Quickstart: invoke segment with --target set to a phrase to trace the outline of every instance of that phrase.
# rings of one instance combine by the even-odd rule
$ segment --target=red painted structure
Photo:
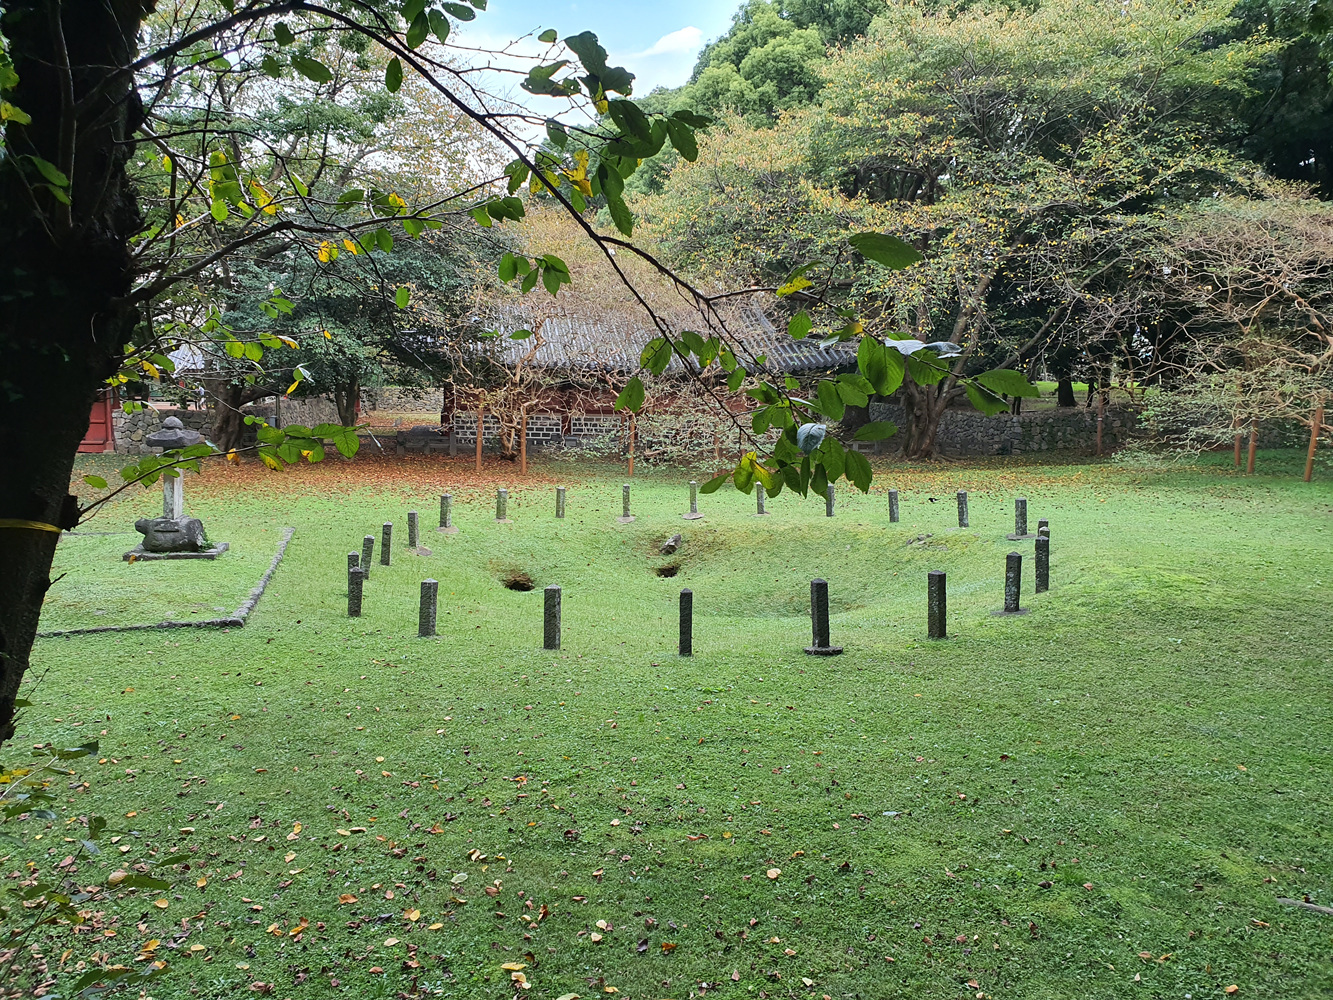
[[[115,401],[114,392],[108,389],[100,393],[92,408],[88,430],[78,448],[79,453],[101,453],[114,451],[115,445],[112,413],[114,412]]]

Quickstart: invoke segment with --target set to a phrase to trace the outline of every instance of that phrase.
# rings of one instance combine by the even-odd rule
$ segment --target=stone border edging
[[[258,582],[232,616],[194,621],[164,621],[160,623],[116,626],[103,626],[43,632],[37,633],[36,638],[48,638],[120,632],[193,627],[242,627],[264,593],[273,575],[284,556],[288,544],[295,531],[295,527],[286,527],[281,541],[269,566]]]

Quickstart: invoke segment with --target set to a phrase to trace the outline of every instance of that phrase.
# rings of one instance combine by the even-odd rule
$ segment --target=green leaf
[[[877,441],[885,439],[893,435],[898,431],[895,423],[884,421],[872,421],[859,428],[853,436],[853,440],[860,441]]]
[[[451,23],[442,13],[436,10],[430,10],[427,14],[431,31],[441,44],[446,44],[450,35]]]
[[[402,5],[400,13],[406,22],[410,23],[420,13],[426,9],[426,0],[406,0]]]
[[[71,760],[91,755],[97,752],[99,748],[99,742],[95,740],[76,747],[54,750],[53,753],[55,757],[61,760]]]
[[[541,270],[535,267],[528,272],[521,284],[521,293],[526,294],[534,288],[541,274]]]
[[[612,119],[622,132],[642,141],[649,141],[651,137],[651,128],[645,114],[633,101],[621,99],[608,102],[608,113]]]
[[[845,464],[845,452],[840,442],[835,437],[826,437],[819,451],[820,460],[829,481],[835,481],[842,475]]]
[[[833,420],[840,420],[845,412],[845,405],[837,390],[837,385],[833,381],[823,380],[818,384],[818,407],[819,411]]]
[[[727,383],[729,390],[734,392],[739,389],[747,375],[746,369],[738,365],[728,376]]]
[[[848,450],[845,455],[845,476],[858,489],[864,493],[868,492],[873,477],[873,473],[869,462],[864,455],[854,450]]]
[[[931,351],[918,351],[905,358],[907,369],[915,382],[919,385],[934,385],[944,380],[948,373],[946,368],[939,364],[939,358]]]
[[[977,382],[994,392],[1021,397],[1039,397],[1039,389],[1033,385],[1019,372],[1007,369],[996,369],[981,374],[975,377]]]
[[[502,282],[508,282],[512,280],[517,276],[518,270],[517,260],[512,253],[506,252],[502,257],[497,270],[498,276]]]
[[[563,125],[559,122],[552,119],[547,119],[545,125],[547,135],[550,142],[557,147],[563,149],[568,141],[568,134]]]
[[[640,359],[640,365],[655,375],[660,375],[665,371],[670,362],[673,352],[672,348],[665,338],[660,336],[651,340],[643,349]]]
[[[413,19],[408,28],[405,37],[406,43],[410,49],[417,49],[425,40],[430,31],[429,17],[423,12],[419,12]]]
[[[840,377],[836,386],[838,394],[846,405],[863,407],[867,405],[869,400],[867,394],[858,386],[845,381]]]
[[[626,408],[636,413],[643,407],[645,396],[644,387],[640,379],[636,376],[631,378],[623,391],[618,395],[613,408],[616,412]]]
[[[857,356],[858,368],[879,395],[888,395],[897,387],[896,383],[890,387],[889,369],[883,346],[871,336],[863,336],[858,347]]]
[[[107,481],[102,477],[90,474],[83,477],[83,481],[94,488],[101,489],[106,489],[108,485]]]
[[[476,15],[474,9],[461,3],[447,2],[441,5],[444,10],[456,18],[461,21],[470,21],[474,19]]]
[[[391,234],[387,228],[379,228],[373,234],[376,245],[382,251],[387,253],[392,251],[393,247],[393,239]]]
[[[559,35],[555,29],[547,29],[538,35],[538,40],[544,43],[554,43]]]
[[[401,61],[395,56],[387,65],[385,73],[385,85],[387,90],[392,93],[398,92],[401,87],[403,78],[403,73]]]
[[[727,471],[711,479],[699,487],[699,493],[706,495],[716,492],[733,474],[732,470]]]
[[[614,197],[607,196],[607,206],[613,221],[619,231],[628,238],[632,236],[634,219],[633,215],[622,198],[618,196]]]
[[[849,243],[865,257],[892,269],[899,270],[921,261],[923,257],[916,249],[899,238],[886,234],[875,232],[863,232],[849,237]]]
[[[62,188],[70,186],[68,177],[53,164],[42,158],[35,156],[28,157],[37,168],[39,172],[47,181],[56,186]]]
[[[280,21],[274,27],[274,38],[280,46],[289,46],[295,42],[295,36],[286,23]]]
[[[263,56],[260,64],[261,70],[266,76],[276,79],[281,76],[282,68],[282,62],[269,52]]]
[[[1009,405],[999,396],[988,389],[969,380],[963,384],[969,400],[975,408],[988,416],[992,416],[1009,409]]]
[[[667,132],[672,144],[684,159],[690,162],[695,162],[698,157],[698,147],[696,138],[692,129],[682,121],[673,117],[666,121]]]
[[[509,336],[509,340],[520,341],[528,339],[533,335],[531,331],[524,329],[513,331]]]
[[[294,69],[303,76],[317,84],[330,82],[333,78],[331,70],[320,61],[302,55],[293,55],[290,60]]]
[[[671,118],[679,120],[694,129],[698,129],[705,128],[713,124],[713,119],[707,116],[698,114],[692,111],[686,110],[682,110],[672,113]]]
[[[409,286],[404,285],[398,287],[395,293],[395,304],[399,310],[404,309],[409,305],[411,291]]]
[[[225,221],[228,217],[230,213],[227,205],[225,201],[221,199],[214,199],[210,205],[210,213],[216,222],[220,223]]]
[[[152,889],[161,891],[171,889],[171,883],[143,874],[131,874],[118,883],[116,888],[139,888]]]

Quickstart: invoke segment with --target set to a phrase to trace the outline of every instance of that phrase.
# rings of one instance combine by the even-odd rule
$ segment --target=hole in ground
[[[672,564],[656,568],[656,574],[660,577],[668,578],[673,577],[678,573],[680,568],[678,564]]]
[[[506,588],[515,591],[530,591],[534,589],[534,583],[530,576],[523,572],[512,572],[505,577],[503,583]]]

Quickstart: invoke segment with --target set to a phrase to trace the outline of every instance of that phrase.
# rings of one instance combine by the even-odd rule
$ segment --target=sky
[[[492,0],[471,24],[457,24],[450,41],[482,47],[496,47],[528,33],[555,27],[561,38],[587,30],[593,31],[608,51],[610,65],[622,65],[635,74],[634,96],[644,96],[657,86],[675,87],[687,81],[701,46],[725,33],[740,0],[544,0]]]

